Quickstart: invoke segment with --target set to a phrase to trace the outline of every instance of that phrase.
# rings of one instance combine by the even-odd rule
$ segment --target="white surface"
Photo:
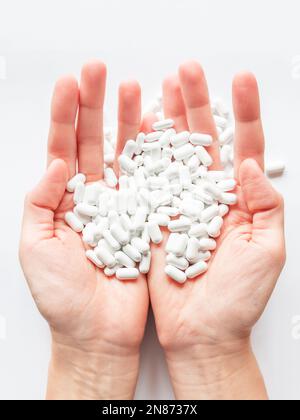
[[[293,193],[299,191],[300,168],[299,161],[300,146],[299,129],[300,89],[300,31],[299,20],[300,4],[298,0],[261,1],[211,0],[93,0],[76,1],[0,0],[0,169],[3,182],[1,197],[1,212],[0,273],[0,399],[35,399],[44,397],[49,349],[49,338],[47,326],[36,311],[18,264],[17,247],[24,194],[37,181],[44,169],[50,96],[55,79],[63,73],[74,72],[78,74],[82,63],[89,58],[98,57],[107,63],[109,70],[107,110],[112,121],[116,113],[117,82],[132,77],[139,79],[144,90],[145,101],[150,100],[165,75],[174,71],[181,61],[191,58],[199,59],[205,68],[212,92],[230,100],[231,80],[235,72],[248,68],[255,72],[261,85],[262,105],[267,142],[267,157],[286,160],[288,169],[284,178],[273,181],[286,198],[286,220],[288,263],[266,312],[253,334],[255,348],[272,399],[300,399],[300,328],[293,330],[293,321],[300,326],[300,282],[298,234],[300,230],[299,211],[300,199]],[[151,320],[143,346],[142,367],[136,398],[171,398],[172,394],[162,354],[156,341],[153,324]]]

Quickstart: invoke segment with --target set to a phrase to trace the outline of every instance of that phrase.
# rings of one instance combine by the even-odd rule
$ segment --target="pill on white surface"
[[[217,216],[211,220],[207,227],[207,231],[209,235],[210,236],[214,238],[218,238],[216,237],[220,236],[220,232],[223,225],[223,218],[219,216]]]
[[[121,169],[126,173],[130,174],[134,174],[134,172],[137,167],[136,163],[126,155],[120,155],[118,159],[119,164]]]
[[[208,266],[206,262],[204,261],[199,261],[199,262],[193,265],[192,265],[185,271],[187,278],[192,279],[193,279],[199,276],[207,271]]]
[[[78,182],[75,187],[74,193],[73,200],[75,204],[82,203],[84,199],[85,191],[85,186],[83,182]]]
[[[190,158],[195,152],[195,148],[190,144],[186,144],[186,145],[179,147],[174,151],[174,156],[175,160],[180,161]],[[201,147],[200,145],[199,147]]]
[[[221,146],[227,145],[228,144],[232,142],[234,138],[234,127],[228,127],[220,134],[219,138],[219,142]]]
[[[190,228],[192,223],[189,219],[185,220],[180,219],[178,220],[174,220],[170,222],[169,221],[168,227],[169,231],[174,233],[177,232],[187,232]]]
[[[171,139],[171,143],[173,147],[178,148],[183,146],[188,143],[189,143],[190,134],[188,131],[184,131],[177,134],[173,135]]]
[[[165,273],[172,279],[177,282],[181,284],[183,284],[186,282],[187,278],[186,274],[182,271],[172,265],[167,265],[165,268]]]
[[[84,229],[84,225],[80,219],[72,212],[67,212],[65,215],[65,220],[66,222],[72,229],[73,230],[78,233],[83,231],[82,230]]]
[[[87,250],[86,253],[86,257],[95,265],[100,268],[104,268],[105,264],[101,261],[93,250]]]
[[[212,145],[213,141],[212,136],[206,134],[196,133],[192,133],[190,136],[189,140],[193,145],[198,146],[203,146],[207,147]]]
[[[213,162],[212,158],[205,148],[202,146],[198,146],[195,148],[195,152],[197,156],[201,162],[205,167],[209,167],[211,166]]]
[[[116,272],[116,276],[118,280],[134,280],[138,278],[139,274],[139,273],[138,269],[134,268],[119,268]]]
[[[217,204],[213,204],[202,211],[200,218],[201,223],[206,223],[210,222],[213,218],[219,215],[219,207]]]
[[[78,173],[72,178],[68,181],[67,186],[67,191],[71,193],[73,193],[75,190],[76,186],[79,182],[84,183],[86,182],[86,177],[84,174],[80,173]]]
[[[199,247],[200,251],[212,251],[216,249],[216,241],[212,239],[208,238],[201,238],[199,241]]]
[[[112,188],[116,187],[117,183],[118,185],[118,180],[116,175],[113,169],[108,167],[104,171],[104,179],[107,185]]]
[[[107,247],[101,246],[99,246],[95,248],[95,252],[97,256],[107,267],[112,268],[116,263],[116,261],[114,257]]]
[[[141,254],[146,254],[150,251],[150,247],[149,243],[142,239],[137,237],[136,237],[131,240],[131,245],[137,249]]]
[[[122,154],[126,155],[127,156],[131,159],[132,159],[134,155],[137,148],[137,145],[135,141],[133,140],[128,140],[125,145],[123,149]]]
[[[161,131],[169,129],[173,127],[174,127],[174,120],[170,119],[166,119],[164,120],[158,121],[154,123],[153,123],[152,127],[154,131]]]
[[[143,254],[141,261],[139,265],[139,270],[142,274],[146,274],[150,271],[151,261],[151,253],[150,250],[147,254]]]
[[[266,167],[266,171],[267,175],[271,177],[280,176],[285,172],[286,167],[284,163],[285,162],[276,161],[278,162],[271,162],[267,163]]]

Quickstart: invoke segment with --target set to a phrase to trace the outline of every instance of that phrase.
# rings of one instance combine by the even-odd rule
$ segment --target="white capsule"
[[[86,178],[84,174],[80,173],[78,173],[72,178],[68,181],[67,186],[67,191],[71,193],[72,193],[75,191],[76,185],[80,182],[84,183],[86,182]]]
[[[193,265],[192,265],[185,271],[187,278],[192,279],[193,279],[199,276],[207,271],[208,267],[207,263],[203,261],[199,261],[199,262]]]
[[[144,240],[140,238],[136,237],[131,240],[131,245],[137,249],[141,254],[146,254],[150,251],[150,247],[149,243],[148,243]]]
[[[201,223],[206,223],[210,222],[213,218],[219,215],[219,208],[217,204],[213,204],[202,211],[200,218]]]
[[[107,185],[112,188],[116,187],[118,183],[118,180],[114,171],[112,168],[106,168],[104,171],[104,179]]]
[[[188,166],[182,166],[179,171],[180,182],[183,188],[184,189],[188,189],[190,186],[192,182],[190,172],[190,170]]]
[[[128,205],[129,190],[119,190],[116,194],[116,207],[119,214],[122,214],[127,213]]]
[[[185,200],[184,198],[179,209],[181,214],[188,217],[193,218],[198,218],[203,210],[204,208],[204,204],[200,201],[195,200],[191,198],[186,198]]]
[[[110,193],[106,192],[102,193],[101,192],[98,203],[99,209],[99,215],[103,217],[106,217],[108,213],[108,204],[110,197]]]
[[[114,210],[110,210],[108,214],[108,224],[110,228],[114,223],[118,223],[119,221],[119,217],[118,213]]]
[[[138,155],[133,158],[133,159],[135,163],[138,166],[136,167],[141,167],[144,163],[144,157],[142,155]]]
[[[195,152],[197,156],[201,162],[205,167],[209,167],[211,166],[213,162],[212,158],[207,151],[203,146],[198,146],[195,148]]]
[[[206,134],[196,133],[192,133],[190,136],[189,140],[193,145],[198,146],[203,146],[207,147],[212,145],[213,141],[213,140],[212,136]]]
[[[227,180],[223,180],[218,183],[217,186],[221,191],[226,192],[233,191],[236,187],[237,183],[235,179],[225,179]]]
[[[210,236],[214,238],[220,236],[220,232],[223,225],[223,218],[219,216],[216,216],[216,217],[212,219],[210,223],[208,224],[207,231],[209,235]]]
[[[224,180],[225,176],[225,172],[223,171],[211,171],[211,170],[206,172],[205,177],[206,179],[212,182],[217,182],[217,183],[223,180]]]
[[[225,216],[229,213],[229,208],[228,206],[224,204],[220,204],[219,207],[219,216],[223,218]]]
[[[175,247],[175,252],[173,252],[176,257],[181,257],[185,255],[186,250],[188,243],[188,239],[189,239],[187,234],[180,234],[177,238],[177,243]]]
[[[134,172],[137,167],[136,163],[127,156],[125,155],[120,155],[118,159],[119,164],[121,169],[126,173],[130,174],[134,174]]]
[[[73,199],[74,203],[77,204],[82,203],[84,199],[85,191],[85,186],[83,182],[78,182],[75,187]]]
[[[171,128],[174,127],[174,120],[170,119],[165,119],[167,120],[163,120],[155,122],[152,126],[152,127],[154,131],[163,131]]]
[[[190,134],[188,131],[184,131],[177,134],[173,135],[171,139],[171,143],[173,147],[178,148],[183,146],[189,143]]]
[[[121,268],[116,264],[115,266],[111,268],[107,267],[104,270],[104,274],[109,277],[111,277],[115,275],[117,270],[117,269]]]
[[[178,233],[171,233],[166,244],[166,245],[165,249],[168,254],[178,254],[177,242],[180,236],[180,234]]]
[[[221,98],[218,98],[214,100],[213,107],[213,113],[219,116],[226,118],[228,118],[230,112],[227,106]]]
[[[183,257],[178,257],[173,254],[168,254],[166,258],[167,263],[179,269],[180,270],[184,271],[188,268],[189,264],[189,262]]]
[[[216,183],[209,182],[205,182],[203,185],[203,188],[204,192],[210,195],[215,199],[218,200],[221,198],[222,194],[222,192],[218,185],[214,184]]]
[[[84,229],[84,226],[80,219],[72,212],[67,212],[65,215],[65,220],[66,222],[74,231],[79,233],[80,232]]]
[[[116,238],[112,236],[111,232],[108,230],[104,230],[103,233],[103,237],[109,246],[113,251],[117,251],[121,249],[121,245],[120,244],[116,239]]]
[[[135,262],[140,262],[142,258],[142,256],[140,252],[133,246],[130,244],[126,244],[122,249],[122,250],[129,258]]]
[[[77,218],[82,223],[84,224],[82,225],[86,225],[92,221],[92,218],[88,216],[85,216],[79,213],[76,209],[76,206],[73,210],[73,212]]]
[[[192,193],[192,197],[197,200],[201,201],[206,204],[210,206],[211,205],[214,203],[214,198],[210,195],[204,192],[202,187],[197,187]]]
[[[186,145],[179,147],[174,151],[174,156],[175,160],[179,161],[190,158],[194,154],[195,150],[195,148],[190,144],[186,144]]]
[[[95,230],[94,234],[96,239],[100,240],[103,236],[103,231],[108,229],[109,227],[109,223],[107,218],[102,218],[98,223],[95,228]]]
[[[164,190],[165,191],[173,195],[180,195],[182,191],[182,185],[178,183],[179,184],[171,184],[167,185],[163,188]]]
[[[132,222],[130,217],[126,214],[121,214],[119,218],[119,219],[124,230],[130,233],[131,235],[135,230],[135,229]]]
[[[148,188],[153,191],[164,188],[168,183],[168,181],[166,178],[160,177],[156,177],[150,176],[147,181]]]
[[[155,244],[159,244],[162,242],[163,238],[162,233],[159,226],[157,222],[153,221],[149,221],[147,224],[147,227],[148,231],[151,241]]]
[[[228,193],[223,193],[220,199],[220,203],[228,205],[235,205],[237,202],[237,196],[236,194]]]
[[[137,201],[136,192],[132,191],[130,192],[129,193],[127,199],[127,210],[128,214],[132,216],[136,214],[137,208]]]
[[[85,216],[94,217],[98,214],[98,207],[88,204],[84,203],[80,203],[76,205],[76,210],[81,214]]]
[[[157,213],[160,214],[166,215],[170,217],[175,217],[179,215],[179,209],[175,207],[162,206],[157,208]]]
[[[86,253],[86,257],[95,265],[100,268],[104,268],[105,264],[101,261],[93,250],[87,250]]]
[[[127,156],[131,159],[132,159],[135,153],[137,146],[135,141],[133,140],[128,140],[125,145],[123,150],[122,153],[123,154]]]
[[[93,223],[88,223],[85,227],[82,232],[82,241],[90,245],[94,244],[95,240],[95,233],[96,225]]]
[[[148,253],[143,255],[142,258],[142,259],[139,265],[139,269],[140,273],[145,274],[146,274],[150,271],[151,261],[151,252],[149,251]]]
[[[200,165],[200,162],[199,158],[195,155],[194,155],[190,158],[189,159],[187,165],[192,173],[196,172]]]
[[[280,176],[285,172],[285,165],[283,162],[277,161],[279,162],[271,162],[266,165],[266,171],[267,175],[271,177]]]
[[[219,142],[221,146],[227,145],[227,144],[231,143],[234,139],[234,127],[228,127],[227,129],[220,134],[219,138]]]
[[[207,224],[205,223],[197,223],[193,225],[192,225],[188,233],[189,236],[198,238],[207,236]]]
[[[127,254],[122,251],[117,251],[114,256],[118,264],[127,268],[133,268],[135,267],[135,263]]]
[[[146,219],[148,214],[148,210],[144,207],[138,207],[134,218],[134,226],[135,230],[140,231],[142,231],[145,225]]]
[[[139,273],[138,269],[134,268],[119,268],[116,272],[116,276],[118,280],[134,280],[138,278],[139,274]]]
[[[142,132],[138,134],[136,140],[136,148],[135,153],[136,155],[140,155],[142,151],[142,147],[144,143],[146,135]]]
[[[155,222],[160,226],[166,227],[170,221],[170,217],[168,215],[161,213],[151,213],[148,218],[148,221],[151,222]]]
[[[224,145],[220,150],[220,159],[223,166],[226,166],[231,163],[231,159],[232,147],[229,145]]]
[[[163,206],[167,206],[171,204],[172,200],[172,194],[165,191],[158,191],[160,196],[155,198],[155,202],[153,203],[155,208]]]
[[[162,149],[162,158],[167,158],[171,159],[173,156],[173,150],[171,148],[165,147],[167,148]]]
[[[129,233],[125,231],[119,223],[115,223],[110,227],[110,231],[112,235],[118,242],[120,244],[123,246],[124,246],[129,242],[130,238],[130,237]]]
[[[126,175],[121,175],[119,178],[119,190],[128,189],[129,187],[129,182],[128,184],[129,177]]]
[[[191,227],[192,222],[189,219],[185,220],[180,219],[176,220],[169,222],[168,227],[169,231],[173,233],[182,232],[187,232]]]
[[[175,281],[181,284],[185,283],[187,279],[186,273],[182,271],[172,265],[167,265],[165,268],[165,273],[171,278]]]
[[[146,224],[143,230],[141,237],[142,240],[149,244],[150,242],[150,236],[149,236],[147,224]]]
[[[98,204],[100,195],[103,189],[103,187],[98,183],[93,183],[95,184],[87,185],[85,189],[84,202],[85,203],[93,206]]]
[[[222,128],[224,130],[226,128],[227,124],[227,119],[216,115],[215,114],[214,118],[216,126]]]
[[[97,256],[107,267],[111,268],[115,266],[116,262],[115,258],[114,257],[111,253],[107,247],[101,246],[97,246],[99,247],[95,248],[95,252]]]
[[[146,135],[145,140],[145,141],[151,143],[149,142],[154,142],[159,140],[164,133],[163,131],[154,131],[156,132],[152,132]]]
[[[194,237],[193,237],[189,239],[188,242],[186,250],[186,258],[188,261],[192,261],[197,257],[199,250],[199,241]]]
[[[108,165],[112,165],[113,164],[115,159],[115,154],[113,153],[109,153],[111,154],[104,154],[104,163]]]
[[[163,149],[169,147],[170,145],[171,139],[176,133],[176,132],[173,128],[166,130],[161,136],[159,140],[159,143],[160,145]]]
[[[200,251],[212,251],[216,249],[216,241],[212,239],[208,238],[201,238],[199,241],[199,247]]]

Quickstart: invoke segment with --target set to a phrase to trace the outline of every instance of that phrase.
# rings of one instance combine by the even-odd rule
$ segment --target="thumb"
[[[253,218],[253,225],[252,240],[263,242],[270,247],[276,247],[278,244],[278,249],[282,249],[284,255],[284,204],[283,199],[279,193],[275,190],[270,182],[266,177],[257,162],[252,159],[247,159],[241,163],[239,171],[239,179],[245,201],[248,208]]]
[[[45,235],[52,238],[54,225],[54,212],[58,207],[63,197],[65,190],[68,177],[68,171],[66,163],[60,159],[55,159],[49,166],[44,176],[38,184],[27,196],[25,202],[23,222],[23,236],[33,239],[45,238]]]

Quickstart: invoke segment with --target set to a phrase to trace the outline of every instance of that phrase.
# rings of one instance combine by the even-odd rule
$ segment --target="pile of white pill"
[[[173,120],[163,118],[161,111],[161,104],[158,99],[152,106],[151,111],[156,113],[159,119],[153,126],[153,132],[147,134],[139,133],[136,139],[128,140],[119,159],[120,175],[119,180],[112,167],[115,153],[115,138],[111,129],[105,129],[104,157],[105,167],[103,181],[86,184],[85,174],[77,174],[68,182],[67,190],[73,194],[74,210],[65,214],[65,221],[75,232],[82,233],[83,242],[89,247],[85,255],[96,266],[104,270],[105,276],[114,276],[120,280],[136,280],[140,273],[148,274],[151,264],[151,243],[158,245],[163,241],[162,229],[166,229],[170,234],[165,248],[166,254],[165,274],[179,283],[185,283],[187,279],[193,279],[206,272],[211,254],[216,248],[216,239],[220,236],[224,217],[229,211],[229,206],[236,204],[237,196],[233,193],[237,183],[233,178],[233,146],[234,131],[228,111],[221,100],[214,101],[212,109],[219,136],[220,154],[223,171],[209,170],[214,161],[206,149],[213,143],[212,137],[204,133],[175,132]]]
[[[114,152],[111,133],[107,132],[105,142],[105,160],[104,181],[86,184],[85,174],[78,174],[68,182],[67,190],[73,194],[74,210],[65,214],[66,223],[76,232],[82,232],[82,241],[90,247],[86,252],[87,258],[104,271],[106,276],[115,276],[120,280],[132,280],[138,278],[140,273],[145,274],[149,272],[151,264],[151,242],[158,246],[163,240],[163,229],[169,230],[170,234],[166,246],[166,260],[165,273],[179,283],[183,283],[188,279],[196,278],[207,270],[207,263],[216,247],[216,239],[220,235],[224,217],[229,211],[229,206],[236,204],[237,198],[233,191],[237,185],[232,176],[232,144],[234,131],[230,124],[229,115],[220,101],[213,108],[214,116],[219,133],[221,160],[224,167],[222,171],[209,170],[214,161],[206,149],[213,143],[212,137],[204,133],[175,132],[173,119],[161,119],[153,124],[153,132],[147,134],[139,133],[136,139],[127,141],[123,151],[118,160],[121,174],[118,179],[112,167]]]

